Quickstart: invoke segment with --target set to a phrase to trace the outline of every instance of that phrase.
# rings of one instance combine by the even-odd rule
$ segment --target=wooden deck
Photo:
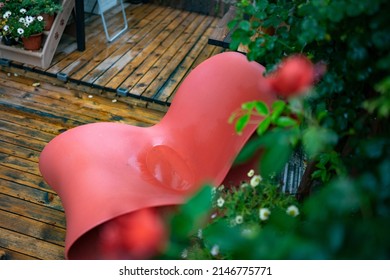
[[[132,5],[126,3],[126,13],[129,27],[126,33],[113,42],[107,42],[100,16],[96,15],[87,16],[86,27],[86,50],[82,52],[76,50],[76,44],[75,39],[64,36],[49,68],[44,69],[21,63],[11,62],[11,67],[25,71],[31,75],[35,73],[45,78],[59,78],[66,81],[71,87],[86,90],[92,93],[100,93],[111,92],[133,98],[123,98],[130,102],[137,102],[144,105],[158,104],[163,107],[170,104],[178,85],[191,69],[207,58],[222,51],[222,48],[207,44],[208,39],[218,22],[218,18],[152,4]],[[115,8],[106,13],[111,33],[114,26],[123,26],[123,22],[119,8]]]

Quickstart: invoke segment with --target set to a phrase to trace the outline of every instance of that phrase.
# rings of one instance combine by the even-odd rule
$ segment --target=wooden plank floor
[[[132,5],[126,3],[126,12],[129,29],[115,41],[110,43],[106,41],[100,16],[93,15],[86,20],[86,49],[83,53],[75,50],[75,42],[65,41],[65,47],[59,48],[53,59],[51,66],[47,69],[41,69],[25,65],[27,69],[54,77],[59,74],[68,78],[68,82],[73,84],[87,86],[93,89],[111,92],[124,92],[131,96],[145,101],[163,105],[169,105],[178,86],[190,70],[210,56],[223,51],[220,47],[213,46],[208,44],[208,39],[217,24],[219,18],[199,14],[151,4]],[[108,23],[111,33],[116,31],[111,28],[124,26],[120,9],[115,8],[107,12]]]
[[[87,93],[56,86],[49,83],[0,71],[0,259],[46,259],[55,260],[64,258],[64,240],[66,223],[62,206],[59,197],[43,180],[38,169],[39,154],[48,141],[60,133],[68,129],[82,124],[101,121],[122,122],[133,125],[144,126],[149,126],[159,121],[164,113],[160,111],[155,111],[145,108],[133,107],[126,103],[120,101],[116,102],[114,94],[111,98],[96,95],[92,97]]]

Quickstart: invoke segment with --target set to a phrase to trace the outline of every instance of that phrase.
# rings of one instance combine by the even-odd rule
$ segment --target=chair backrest
[[[195,68],[186,78],[180,86],[170,108],[165,116],[157,126],[163,127],[164,131],[169,131],[170,138],[175,142],[175,151],[186,157],[191,166],[195,166],[195,177],[207,179],[218,183],[222,181],[236,155],[256,128],[260,119],[249,124],[242,134],[238,135],[235,131],[234,124],[228,122],[231,115],[239,110],[244,102],[260,100],[270,104],[276,97],[264,87],[264,67],[256,62],[248,62],[245,55],[235,52],[225,52],[210,58]]]

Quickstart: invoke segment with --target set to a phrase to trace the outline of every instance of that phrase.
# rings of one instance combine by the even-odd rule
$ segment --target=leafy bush
[[[305,1],[261,0],[253,1],[243,0],[238,3],[238,16],[229,26],[235,29],[231,48],[235,49],[241,44],[248,46],[248,59],[258,61],[266,66],[268,75],[284,57],[298,53],[304,55],[323,69],[326,64],[326,72],[308,95],[287,100],[280,100],[271,107],[263,110],[268,122],[259,124],[259,138],[248,144],[242,154],[250,154],[261,148],[265,148],[267,154],[262,157],[260,172],[264,179],[257,187],[216,190],[214,197],[210,188],[204,189],[172,219],[172,237],[167,256],[171,258],[184,258],[297,259],[388,259],[390,255],[390,135],[389,127],[390,101],[390,52],[390,2],[385,0],[345,0],[335,1],[317,0]],[[308,164],[296,198],[278,193],[278,185],[268,177],[282,168],[292,151],[301,146],[307,154]],[[260,100],[242,107],[246,119],[234,118],[237,130],[241,129],[259,106],[264,107]],[[289,205],[297,206],[300,214],[293,218],[285,212]],[[259,210],[266,207],[270,212],[269,219],[261,221]],[[289,141],[279,141],[282,137]]]

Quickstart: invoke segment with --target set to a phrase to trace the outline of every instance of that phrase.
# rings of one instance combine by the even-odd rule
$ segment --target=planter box
[[[75,4],[75,0],[63,0],[62,4],[63,8],[62,12],[57,15],[53,24],[50,31],[44,32],[43,45],[40,51],[27,51],[22,48],[24,47],[16,46],[7,46],[0,43],[0,57],[6,59],[28,64],[40,67],[45,69],[49,67],[54,55],[69,18]]]

